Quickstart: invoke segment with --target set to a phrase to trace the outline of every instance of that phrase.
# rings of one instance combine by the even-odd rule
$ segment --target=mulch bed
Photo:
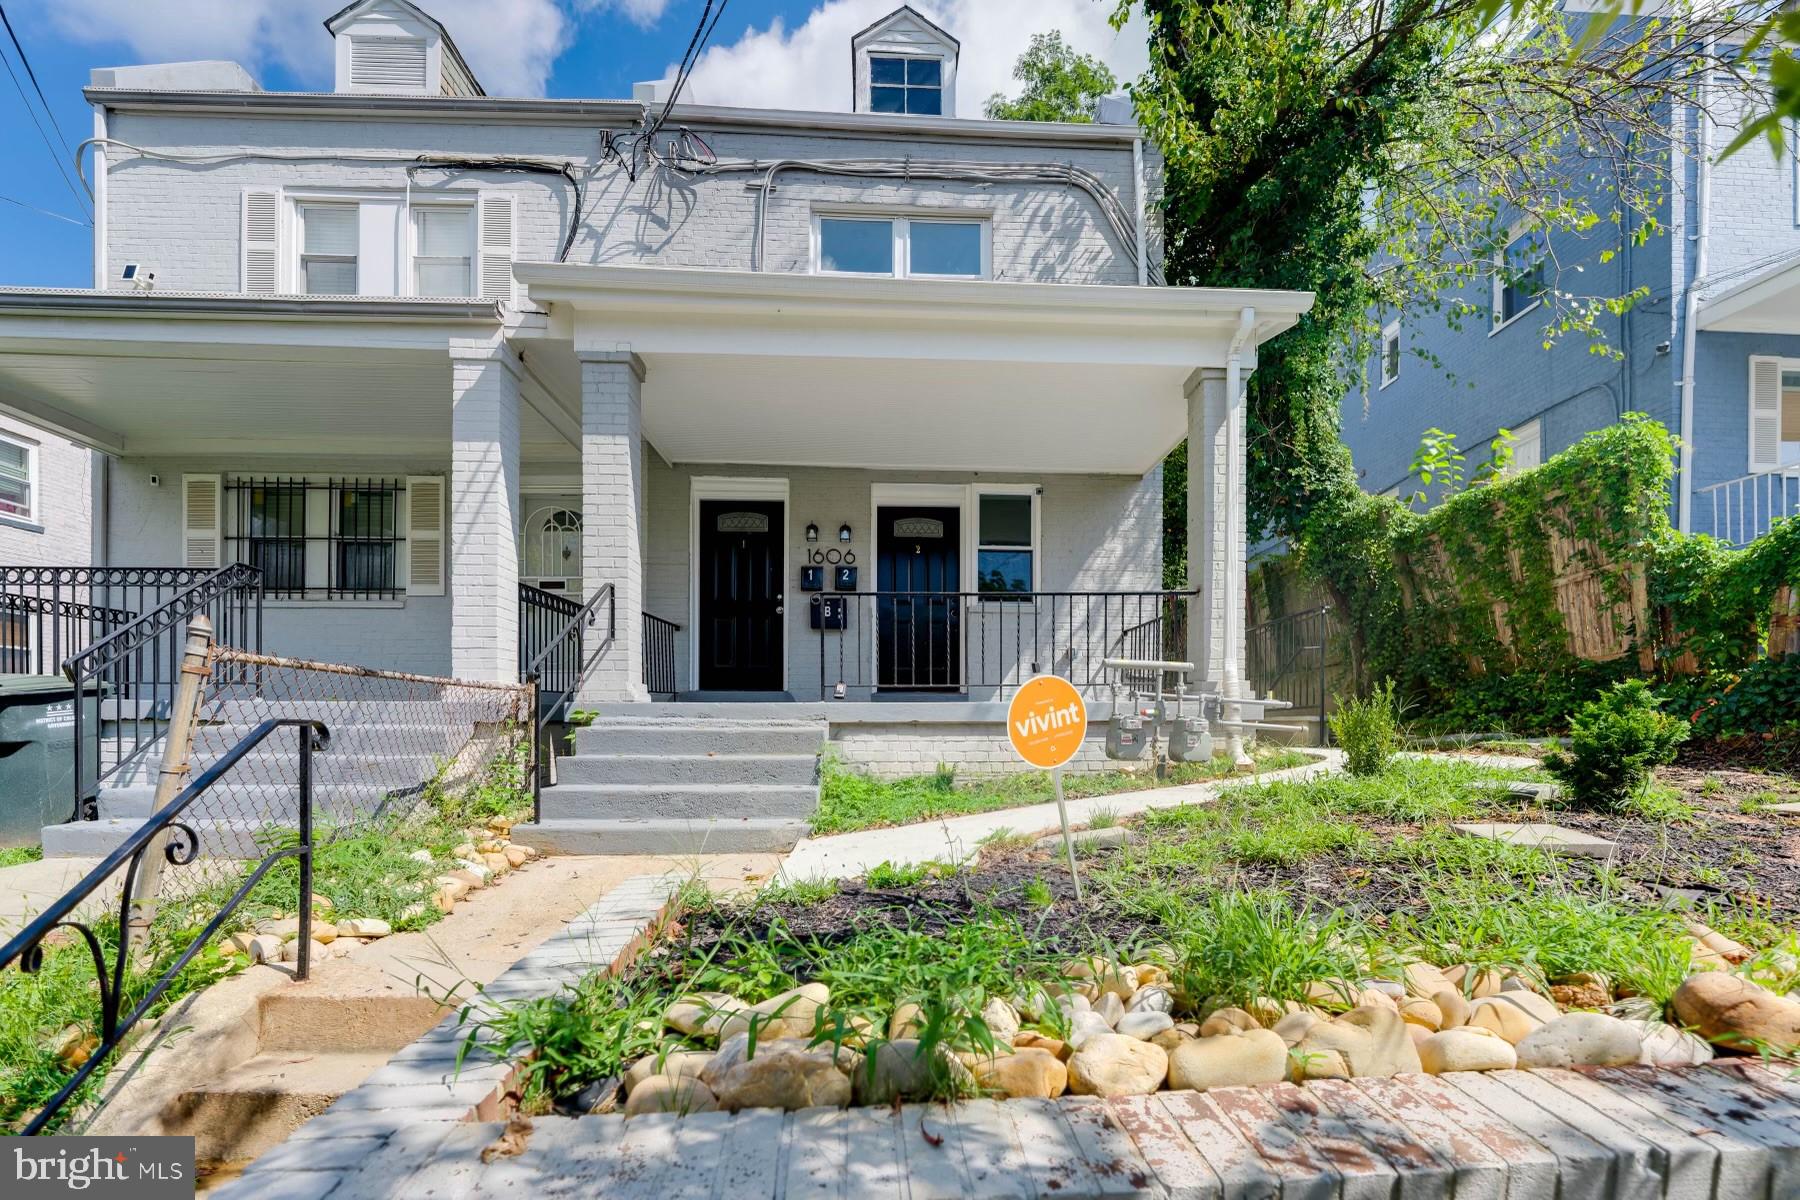
[[[1605,887],[1620,900],[1651,906],[1711,898],[1741,905],[1783,926],[1800,929],[1800,817],[1738,811],[1746,798],[1773,791],[1784,801],[1800,801],[1800,779],[1741,766],[1744,755],[1714,744],[1707,752],[1711,766],[1679,765],[1658,771],[1658,783],[1678,789],[1698,813],[1696,820],[1665,825],[1633,817],[1585,814],[1558,809],[1507,814],[1505,819],[1543,821],[1608,838],[1621,846]],[[1123,944],[1155,937],[1157,931],[1102,905],[1078,905],[1059,855],[1028,849],[985,851],[973,872],[903,888],[875,889],[851,880],[835,896],[811,904],[770,903],[734,918],[737,933],[767,934],[778,926],[789,936],[833,945],[879,923],[936,932],[960,925],[979,909],[1000,908],[1017,918],[1050,948],[1077,952],[1101,939]],[[1421,908],[1432,885],[1428,875],[1407,867],[1369,862],[1352,853],[1329,853],[1294,864],[1239,863],[1216,886],[1278,888],[1320,911],[1342,907],[1374,920]],[[705,949],[724,933],[725,918],[702,913],[686,931],[689,948]],[[1596,860],[1571,857],[1558,862],[1572,885],[1602,887]],[[1359,818],[1381,845],[1419,826]],[[1047,907],[1029,902],[1023,893],[1034,881],[1048,888],[1055,902]],[[1111,850],[1085,856],[1084,875],[1107,863]],[[1663,888],[1690,894],[1671,897]]]

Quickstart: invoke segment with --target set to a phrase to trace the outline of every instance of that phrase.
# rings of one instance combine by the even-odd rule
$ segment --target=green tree
[[[1092,108],[1096,100],[1117,90],[1115,75],[1097,58],[1076,51],[1065,43],[1060,32],[1055,30],[1033,36],[1027,50],[1018,58],[1012,76],[1025,86],[1015,100],[996,92],[986,103],[985,114],[989,119],[1086,123],[1093,121]]]
[[[1611,261],[1627,241],[1641,243],[1662,230],[1668,156],[1671,106],[1691,103],[1703,70],[1729,66],[1712,47],[1743,26],[1733,13],[1669,12],[1655,21],[1624,23],[1591,40],[1586,15],[1564,13],[1547,0],[1119,0],[1117,24],[1140,7],[1150,26],[1150,69],[1131,89],[1141,124],[1160,146],[1166,165],[1166,276],[1172,284],[1298,289],[1315,292],[1315,307],[1296,327],[1264,348],[1248,387],[1250,536],[1272,533],[1333,553],[1313,556],[1325,582],[1353,613],[1372,566],[1343,541],[1345,529],[1379,530],[1388,519],[1362,496],[1338,432],[1338,412],[1348,382],[1364,370],[1381,311],[1435,312],[1454,327],[1486,313],[1486,291],[1496,273],[1520,279],[1541,272],[1543,340],[1582,335],[1608,354],[1602,320],[1623,311],[1642,294],[1608,291],[1590,266]],[[1534,233],[1528,260],[1500,265],[1501,253],[1522,221]]]

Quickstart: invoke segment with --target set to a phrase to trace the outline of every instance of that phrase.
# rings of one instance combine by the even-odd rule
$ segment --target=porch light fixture
[[[805,526],[805,539],[807,543],[816,543],[819,539],[819,528],[816,523],[810,522]]]
[[[840,526],[838,533],[838,540],[843,543],[849,543],[852,539],[852,528],[847,522]]]

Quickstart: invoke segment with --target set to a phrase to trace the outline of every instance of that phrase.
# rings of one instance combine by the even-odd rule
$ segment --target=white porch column
[[[608,583],[614,587],[614,638],[593,664],[577,697],[582,704],[648,701],[642,670],[642,621],[646,509],[641,387],[646,371],[635,353],[616,352],[580,352],[582,375],[583,583],[584,601]],[[603,612],[595,636],[604,637],[608,614]]]
[[[1227,370],[1208,368],[1195,372],[1188,382],[1188,585],[1197,590],[1189,620],[1189,655],[1206,690],[1239,697],[1245,666],[1241,615],[1246,595],[1244,429],[1245,409],[1242,402],[1229,402]],[[1226,731],[1226,751],[1239,761],[1245,760],[1241,732]],[[1236,705],[1226,705],[1226,717],[1236,719]]]
[[[451,345],[452,385],[452,460],[449,503],[449,584],[451,600],[452,675],[473,680],[516,682],[518,678],[518,562],[516,542],[520,463],[520,362],[516,353],[502,342],[454,340]]]

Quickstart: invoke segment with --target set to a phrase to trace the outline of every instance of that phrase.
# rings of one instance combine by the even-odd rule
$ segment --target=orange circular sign
[[[1068,680],[1052,675],[1039,675],[1022,684],[1011,700],[1008,715],[1008,731],[1012,746],[1024,761],[1041,769],[1054,769],[1065,764],[1077,755],[1087,731],[1088,719],[1084,701],[1077,689]]]

